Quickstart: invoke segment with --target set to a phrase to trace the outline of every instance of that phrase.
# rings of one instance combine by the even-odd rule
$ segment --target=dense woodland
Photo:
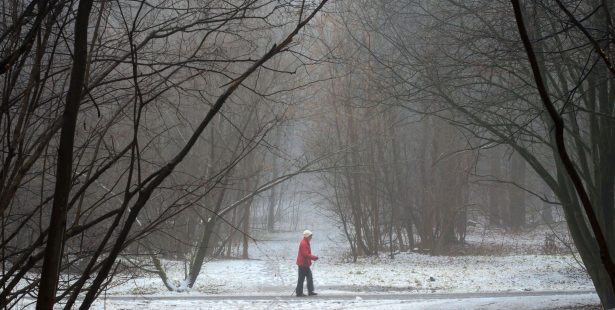
[[[362,256],[415,251],[432,255],[456,255],[464,245],[468,227],[479,223],[513,233],[564,223],[606,309],[615,307],[615,224],[615,21],[615,6],[606,0],[473,1],[455,0],[354,0],[124,1],[6,0],[0,8],[0,131],[0,270],[0,307],[12,308],[23,298],[37,298],[37,309],[88,307],[116,279],[129,276],[134,270],[156,273],[169,291],[189,291],[198,280],[203,264],[213,258],[247,258],[255,235],[265,232],[296,230],[302,207],[332,216],[341,229],[354,260]],[[184,279],[169,279],[162,261],[178,261],[186,267]]]

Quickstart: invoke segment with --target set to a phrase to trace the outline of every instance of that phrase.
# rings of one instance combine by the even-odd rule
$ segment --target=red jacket
[[[311,261],[316,259],[317,261],[318,257],[311,254],[310,244],[308,239],[304,238],[300,243],[298,254],[296,262],[298,266],[303,267],[310,267],[311,265]]]

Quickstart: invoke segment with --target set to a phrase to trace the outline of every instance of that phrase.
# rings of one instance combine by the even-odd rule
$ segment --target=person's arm
[[[314,255],[311,254],[311,249],[309,252],[309,256],[311,260],[316,261],[314,260],[318,260],[318,257]]]
[[[308,246],[306,242],[302,242],[300,246],[301,254],[303,257],[308,258],[312,260],[316,260],[319,258],[316,256],[312,255],[311,250]]]

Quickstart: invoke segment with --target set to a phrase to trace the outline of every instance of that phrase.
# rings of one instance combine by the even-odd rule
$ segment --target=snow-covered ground
[[[470,245],[499,248],[507,255],[485,256],[432,256],[410,252],[406,253],[397,253],[392,260],[385,252],[377,257],[359,258],[357,263],[349,262],[348,247],[339,231],[322,217],[316,217],[305,222],[301,228],[313,229],[312,252],[321,258],[312,266],[316,290],[325,294],[385,293],[454,293],[477,292],[593,290],[593,284],[574,256],[570,254],[552,255],[539,254],[547,230],[514,235],[474,228],[467,238]],[[302,237],[301,231],[256,235],[258,242],[250,245],[250,260],[214,260],[206,263],[193,290],[187,294],[268,295],[288,296],[292,294],[296,281],[296,259],[298,243]],[[178,294],[166,291],[159,278],[152,276],[135,278],[106,292],[112,295],[141,294]],[[175,262],[165,262],[171,279],[183,280],[183,266]]]
[[[315,217],[299,225],[298,230],[308,228],[313,231],[312,252],[321,258],[312,267],[316,290],[321,295],[316,298],[290,298],[296,283],[296,269],[295,260],[301,235],[300,231],[256,235],[258,242],[250,245],[250,260],[229,259],[208,261],[204,266],[196,285],[189,293],[168,292],[157,275],[143,275],[110,288],[106,293],[107,299],[102,296],[95,305],[96,309],[351,309],[369,308],[388,309],[552,309],[557,307],[598,304],[599,300],[593,289],[591,281],[572,254],[542,255],[540,251],[547,230],[513,235],[475,228],[468,236],[468,242],[476,247],[501,247],[503,255],[432,256],[415,253],[397,253],[392,260],[384,253],[377,257],[360,258],[357,263],[349,262],[348,248],[338,230],[324,218]],[[170,279],[183,280],[183,264],[165,261]],[[561,294],[530,296],[512,294],[519,292],[535,293],[561,291]],[[424,294],[453,294],[450,298],[443,296],[433,299],[426,299]],[[512,296],[489,296],[494,292],[510,292]],[[383,295],[383,300],[361,298],[361,296]],[[465,299],[463,293],[480,293]],[[228,299],[206,297],[228,295]],[[345,298],[325,298],[328,296],[345,296]],[[267,297],[265,300],[251,297]],[[576,290],[577,294],[565,293]]]
[[[560,307],[572,307],[596,304],[598,300],[596,294],[567,295],[517,297],[455,298],[431,299],[401,300],[390,299],[380,300],[364,300],[358,297],[353,300],[322,300],[317,298],[296,300],[270,300],[258,301],[242,299],[238,300],[229,299],[225,300],[138,300],[131,301],[119,300],[100,301],[91,308],[97,310],[108,309],[130,309],[149,310],[172,309],[183,310],[206,309],[248,309],[255,310],[302,309],[308,310],[321,309],[381,309],[392,310],[415,309],[522,309],[530,310],[537,309],[556,309]]]
[[[384,292],[434,292],[441,293],[517,291],[568,290],[593,290],[591,281],[571,255],[542,255],[534,254],[498,256],[431,256],[414,253],[399,253],[392,259],[385,254],[376,257],[360,258],[357,263],[344,262],[342,243],[335,247],[329,242],[320,242],[316,234],[313,241],[313,252],[321,257],[312,267],[316,289],[329,293]],[[213,260],[205,265],[194,289],[190,294],[221,294],[260,295],[264,294],[291,295],[296,281],[296,267],[295,262],[297,241],[296,233],[271,234],[274,241],[264,241],[252,249],[253,260]],[[107,294],[166,294],[166,290],[159,279],[154,276],[134,279],[111,289]],[[182,279],[183,270],[173,262],[167,262],[170,278]]]

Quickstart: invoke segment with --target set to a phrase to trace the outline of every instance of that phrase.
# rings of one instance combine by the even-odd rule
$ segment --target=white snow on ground
[[[313,230],[312,252],[320,257],[312,267],[316,289],[320,292],[340,294],[361,292],[404,293],[414,292],[421,293],[429,292],[444,293],[559,290],[594,290],[590,279],[572,255],[519,254],[500,256],[432,256],[410,252],[397,254],[393,260],[384,253],[376,257],[359,258],[357,263],[349,262],[347,246],[336,229],[322,221],[305,227]],[[298,244],[301,238],[300,231],[258,235],[259,242],[250,246],[250,260],[214,260],[205,264],[195,287],[189,294],[274,295],[286,296],[292,294],[296,281],[296,267],[295,262]],[[107,294],[177,294],[166,290],[159,279],[154,275],[133,280],[109,290]],[[517,252],[525,254],[527,247],[537,248],[544,240],[536,238],[532,240],[522,236],[499,235],[488,240],[483,231],[469,236],[469,242],[497,244],[522,244]],[[173,262],[166,262],[170,279],[183,280],[183,266]]]
[[[175,309],[179,310],[210,309],[245,309],[260,310],[289,309],[384,309],[388,310],[417,309],[531,309],[551,309],[559,307],[590,305],[599,303],[598,298],[594,293],[569,296],[557,295],[545,297],[543,296],[517,297],[446,299],[391,300],[320,300],[316,299],[295,301],[281,300],[258,301],[238,300],[160,300],[152,301],[148,300],[120,301],[110,300],[104,301],[100,300],[91,308],[95,310],[110,309],[135,309],[146,310]]]
[[[384,253],[376,257],[360,258],[357,263],[349,262],[348,247],[338,230],[321,218],[315,218],[301,224],[297,231],[255,235],[259,242],[250,246],[250,260],[213,260],[205,264],[194,288],[188,293],[168,292],[157,275],[144,275],[111,288],[105,293],[115,298],[126,296],[130,300],[99,299],[93,309],[288,309],[409,309],[546,309],[564,306],[599,304],[598,296],[586,291],[594,291],[591,281],[572,255],[538,255],[546,231],[514,236],[483,231],[477,228],[468,235],[468,242],[475,245],[503,246],[509,250],[513,244],[513,255],[484,256],[432,256],[414,253],[398,253],[393,260]],[[515,292],[556,291],[585,291],[581,294],[541,296],[425,299],[391,298],[380,300],[344,299],[303,298],[276,300],[276,296],[291,296],[296,282],[296,269],[295,260],[302,229],[313,230],[312,252],[321,258],[312,267],[316,289],[322,296],[332,295],[357,296],[364,294],[395,294]],[[201,300],[190,298],[179,300],[160,299],[148,300],[141,298],[131,299],[130,295],[190,297],[223,295],[246,296],[271,296],[270,300],[252,300],[240,298],[224,300]],[[183,264],[166,260],[169,277],[181,281],[184,275]]]
[[[412,253],[402,253],[391,259],[385,256],[359,259],[357,263],[345,263],[333,258],[325,257],[314,264],[313,269],[315,285],[320,292],[324,288],[329,291],[364,291],[449,292],[537,291],[546,290],[593,290],[592,283],[579,267],[571,256],[521,255],[496,257],[480,256],[446,257],[448,256],[435,257]],[[255,294],[291,294],[296,282],[296,268],[293,258],[284,260],[266,257],[262,259],[248,260],[222,260],[212,261],[206,264],[192,293]],[[167,292],[157,277],[143,277],[128,282],[109,291],[110,294],[158,294]],[[183,271],[176,269],[169,276],[179,279]]]

